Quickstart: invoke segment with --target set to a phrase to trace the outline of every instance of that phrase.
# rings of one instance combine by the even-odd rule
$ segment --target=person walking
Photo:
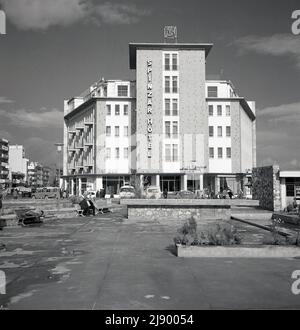
[[[168,190],[166,189],[164,189],[163,195],[164,199],[167,199],[168,197]]]
[[[0,215],[2,215],[3,201],[2,203],[3,195],[0,191]]]

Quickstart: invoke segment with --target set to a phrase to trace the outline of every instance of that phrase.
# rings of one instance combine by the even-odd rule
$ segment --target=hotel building
[[[130,69],[134,70],[136,75],[135,81],[100,80],[79,96],[65,101],[64,112],[64,184],[71,194],[77,194],[89,190],[97,190],[104,189],[107,194],[117,194],[121,186],[139,179],[141,186],[148,184],[157,185],[171,192],[183,190],[207,190],[216,193],[225,188],[230,188],[236,192],[244,188],[247,176],[256,165],[255,103],[238,96],[231,81],[206,81],[206,63],[212,44],[143,43],[129,45]]]

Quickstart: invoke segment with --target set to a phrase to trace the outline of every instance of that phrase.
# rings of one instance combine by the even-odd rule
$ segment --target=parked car
[[[33,200],[34,199],[45,199],[52,198],[59,199],[60,197],[60,189],[56,187],[47,187],[43,188],[37,188],[36,191],[31,194]]]
[[[22,187],[18,187],[17,189],[19,194],[23,197],[31,197],[32,193],[32,189],[30,188]]]
[[[154,186],[149,186],[146,190],[145,194],[145,198],[148,199],[160,199],[162,195],[162,193],[160,189],[160,187]]]
[[[177,198],[180,199],[195,199],[196,197],[195,193],[194,193],[190,191],[180,191],[179,193],[178,191]]]
[[[120,198],[123,199],[128,199],[137,197],[136,196],[135,189],[133,186],[125,185],[127,186],[122,186],[120,189]]]

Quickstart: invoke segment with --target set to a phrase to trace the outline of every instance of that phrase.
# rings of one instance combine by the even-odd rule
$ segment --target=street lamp
[[[56,143],[55,145],[57,149],[58,159],[58,185],[60,189],[60,175],[61,177],[60,173],[61,175],[60,169],[61,171],[60,166],[60,156],[62,153],[64,144],[62,143]]]

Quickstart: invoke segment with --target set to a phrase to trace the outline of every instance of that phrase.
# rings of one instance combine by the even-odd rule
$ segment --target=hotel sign
[[[152,137],[153,131],[153,117],[152,119],[153,111],[153,94],[152,73],[152,60],[148,60],[147,63],[147,152],[148,158],[152,158],[152,141],[153,135]]]

